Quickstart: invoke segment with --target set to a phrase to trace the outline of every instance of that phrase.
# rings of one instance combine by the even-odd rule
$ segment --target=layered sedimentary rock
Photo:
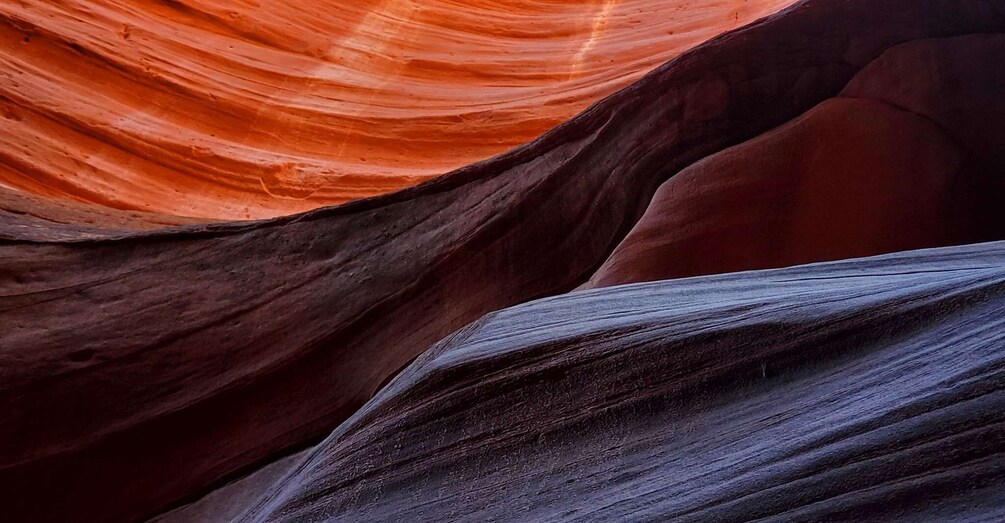
[[[661,186],[642,219],[586,286],[593,287],[773,267],[988,240],[1005,236],[1005,177],[1005,130],[1005,74],[1005,35],[977,35],[954,38],[915,41],[891,48],[852,79],[840,97],[821,104],[799,118],[757,138],[699,161]]]
[[[317,442],[352,414],[397,371],[438,340],[491,311],[568,290],[587,281],[640,218],[658,186],[693,162],[766,132],[838,94],[858,71],[895,45],[912,40],[1005,31],[1005,5],[981,1],[851,1],[810,0],[765,21],[700,46],[525,146],[406,191],[270,221],[189,226],[143,233],[118,228],[61,226],[56,235],[2,225],[0,310],[0,468],[1,516],[11,520],[137,520],[200,494],[220,482]],[[273,505],[263,505],[253,514],[266,518]],[[275,491],[272,500],[302,499]]]
[[[1005,517],[1001,496],[1005,478],[1005,242],[775,270],[679,280],[572,293],[492,313],[437,344],[314,450],[251,509],[240,521],[705,521],[991,521]]]
[[[530,140],[693,45],[789,5],[793,0],[715,0],[698,2],[631,0],[582,0],[571,2],[403,0],[312,0],[308,2],[191,0],[181,1],[91,0],[80,2],[29,1],[0,3],[0,183],[33,193],[120,208],[186,216],[234,219],[260,218],[296,212],[398,189],[493,155]]]
[[[134,230],[149,230],[187,224],[206,223],[207,220],[136,211],[120,210],[86,204],[59,198],[42,197],[0,187],[0,239],[36,240],[40,241],[64,239],[69,240],[86,238],[90,235],[104,237],[110,234],[124,234]]]

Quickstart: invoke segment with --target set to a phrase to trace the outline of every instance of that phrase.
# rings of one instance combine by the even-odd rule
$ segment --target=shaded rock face
[[[1002,69],[1005,64],[1005,37],[998,35],[974,35],[968,37],[908,42],[888,51],[871,63],[847,85],[840,96],[876,99],[926,118],[937,124],[958,145],[976,159],[999,167],[1005,164],[1005,150],[1000,146],[1005,140],[1005,100],[1001,95],[1005,85]]]
[[[925,251],[771,271],[742,273],[577,292],[492,313],[431,349],[322,443],[240,520],[245,521],[401,521],[405,520],[514,521],[823,521],[987,521],[1005,516],[1000,495],[1005,485],[1005,394],[1000,385],[1005,373],[1005,242]]]
[[[642,219],[585,287],[592,287],[783,266],[993,239],[1005,237],[1005,212],[1000,203],[1005,196],[1005,158],[1001,152],[1005,139],[1005,105],[1000,96],[1005,86],[1005,35],[979,35],[912,42],[891,48],[852,79],[839,98],[822,103],[799,118],[757,138],[700,161],[661,186]]]
[[[206,223],[206,220],[144,212],[110,209],[57,198],[47,198],[0,187],[0,239],[43,241],[80,239],[90,237],[104,237],[110,234],[126,234],[134,230],[151,230],[180,225]]]
[[[3,3],[0,14],[0,183],[28,192],[116,208],[217,219],[256,219],[298,212],[399,189],[523,144],[695,44],[785,7],[795,0],[724,0],[654,2],[647,0],[580,0],[567,2],[404,0],[308,0],[292,8],[285,0],[152,2],[131,0],[63,2],[33,0]]]
[[[775,128],[817,107],[792,125],[821,126],[817,118],[852,117],[844,146],[864,145],[865,137],[849,132],[868,115],[884,113],[862,132],[898,131],[893,143],[926,143],[925,164],[895,148],[847,164],[916,165],[926,180],[910,193],[933,203],[952,191],[958,172],[968,172],[975,156],[943,143],[950,130],[876,99],[824,101],[836,97],[855,75],[887,50],[907,41],[1005,31],[1005,4],[982,1],[866,1],[810,0],[756,24],[697,47],[525,146],[401,192],[269,221],[192,225],[146,232],[125,231],[118,220],[156,223],[159,215],[101,217],[81,226],[52,209],[35,218],[0,219],[0,322],[0,430],[0,490],[10,502],[0,504],[0,519],[129,521],[151,516],[254,468],[314,444],[350,417],[403,367],[444,336],[458,342],[482,323],[457,331],[487,313],[544,296],[558,295],[586,282],[643,215],[658,187],[687,166]],[[247,518],[264,519],[329,514],[308,499],[333,499],[325,489],[359,478],[350,475],[331,484],[305,477],[279,486],[251,508]],[[904,179],[870,179],[876,188],[904,188]],[[330,514],[355,513],[350,501],[332,501]],[[633,371],[646,374],[667,368],[643,363]],[[895,225],[902,217],[879,213],[869,216]],[[201,505],[234,507],[222,495]],[[804,188],[819,194],[829,189],[826,180]],[[238,494],[244,504],[261,485]],[[931,234],[954,234],[956,224]],[[778,140],[778,130],[760,139]],[[436,392],[411,390],[410,397]]]

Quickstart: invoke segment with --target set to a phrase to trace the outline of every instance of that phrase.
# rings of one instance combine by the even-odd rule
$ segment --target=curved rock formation
[[[977,35],[954,38],[916,41],[892,48],[858,74],[838,98],[824,103],[781,128],[702,160],[666,182],[657,192],[645,215],[586,287],[594,287],[792,265],[928,247],[960,244],[1005,237],[1005,180],[1000,176],[1005,169],[1005,103],[1001,95],[1005,89],[1005,35]]]
[[[1005,476],[1005,242],[776,270],[635,285],[554,297],[490,314],[430,349],[300,463],[239,521],[680,521],[990,521],[1005,516],[1001,498]]]
[[[138,2],[134,0],[63,2],[35,0],[0,4],[0,183],[33,193],[120,208],[186,216],[228,219],[261,218],[302,211],[399,189],[526,142],[691,46],[791,4],[793,0],[711,0],[699,2],[653,2],[646,0],[581,0],[573,2],[402,0],[311,0],[292,7],[283,0]]]
[[[657,187],[693,162],[766,132],[838,94],[851,78],[888,48],[910,40],[1005,32],[1005,5],[979,0],[859,0],[843,2],[808,0],[780,14],[697,47],[525,146],[405,191],[269,221],[185,226],[142,233],[92,226],[43,234],[0,222],[0,323],[0,464],[1,520],[128,521],[148,517],[255,467],[317,442],[352,414],[395,373],[436,341],[491,311],[568,290],[585,282],[640,218]],[[275,492],[274,500],[300,499],[300,494]],[[255,517],[271,515],[272,505],[262,505]]]
[[[1005,37],[999,34],[932,40],[922,40],[905,43],[887,51],[858,74],[840,94],[844,97],[875,99],[925,118],[936,124],[975,161],[983,165],[1005,165],[1005,115],[1005,99],[1001,95],[1005,87],[1005,79],[1000,72],[1005,65]]]

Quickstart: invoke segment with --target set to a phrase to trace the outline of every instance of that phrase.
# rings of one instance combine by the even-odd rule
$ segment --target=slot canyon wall
[[[1005,4],[980,0],[807,0],[788,2],[469,2],[388,2],[279,13],[279,4],[172,2],[130,9],[122,2],[3,3],[2,90],[0,213],[0,519],[16,521],[250,521],[450,519],[743,518],[998,517],[994,493],[1005,487],[1001,407],[1003,250],[1004,237],[1005,151]],[[290,161],[363,170],[342,179],[281,167]],[[463,56],[450,58],[462,33],[473,40]],[[510,30],[476,36],[487,18]]]
[[[256,219],[292,213],[397,190],[504,151],[532,139],[695,44],[781,9],[794,0],[715,0],[707,1],[589,0],[581,1],[313,0],[292,5],[283,0],[151,2],[120,0],[59,1],[0,2],[0,184],[28,193],[128,210],[211,219]]]

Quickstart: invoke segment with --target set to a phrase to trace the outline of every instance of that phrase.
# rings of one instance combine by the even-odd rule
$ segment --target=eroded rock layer
[[[90,237],[105,237],[111,234],[126,234],[135,230],[150,230],[185,224],[207,223],[207,220],[144,212],[123,210],[91,205],[60,198],[43,197],[0,187],[0,239],[35,240],[39,241],[84,239]]]
[[[260,218],[296,212],[399,189],[527,142],[692,45],[790,5],[794,0],[728,0],[651,2],[647,0],[506,1],[386,0],[312,0],[307,2],[190,0],[180,1],[90,0],[82,2],[29,1],[0,3],[0,184],[34,193],[122,208],[186,216],[228,219]]]
[[[435,342],[489,312],[543,296],[559,294],[587,281],[643,214],[657,187],[686,166],[789,121],[837,94],[862,69],[888,49],[906,41],[1005,31],[1005,5],[981,0],[860,0],[844,2],[808,0],[770,19],[699,46],[525,146],[402,192],[268,221],[185,226],[151,232],[130,232],[114,226],[62,224],[56,234],[25,232],[24,222],[0,221],[0,322],[0,489],[10,501],[0,505],[1,520],[130,521],[152,515],[266,462],[316,442],[350,416],[399,370]],[[879,82],[861,87],[886,91]]]
[[[1005,476],[1005,242],[783,269],[624,286],[554,297],[490,314],[431,348],[308,456],[239,521],[680,521],[992,521],[1005,517],[1001,498]]]

